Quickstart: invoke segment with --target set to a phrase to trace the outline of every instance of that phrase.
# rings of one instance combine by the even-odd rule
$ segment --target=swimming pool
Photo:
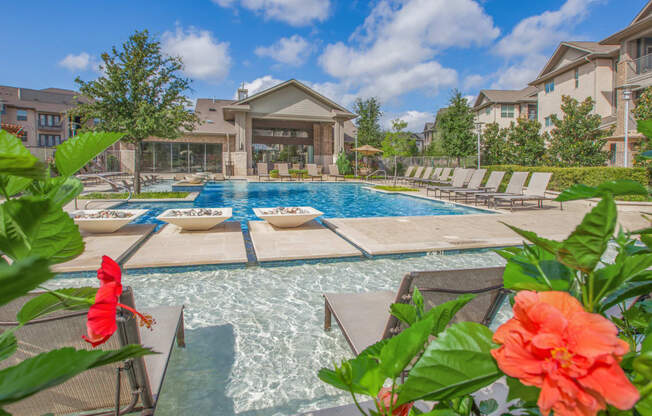
[[[397,194],[382,193],[369,189],[369,185],[358,183],[268,183],[240,181],[226,181],[215,183],[207,183],[194,202],[129,202],[120,206],[136,209],[149,209],[148,213],[136,220],[137,223],[162,223],[154,218],[165,210],[171,208],[206,207],[233,207],[233,221],[240,221],[244,228],[248,220],[259,220],[252,211],[253,207],[310,206],[324,212],[324,218],[340,218],[404,216],[457,215],[484,213],[490,212],[461,205]]]
[[[206,415],[229,416],[283,416],[350,403],[350,396],[326,385],[317,378],[317,370],[353,355],[336,324],[330,332],[323,331],[324,302],[321,295],[326,292],[359,292],[381,290],[396,290],[404,274],[411,271],[486,267],[504,265],[504,260],[492,251],[472,251],[456,254],[433,254],[411,257],[353,261],[323,261],[316,264],[294,263],[271,267],[230,268],[216,267],[128,270],[123,277],[123,284],[133,287],[138,307],[185,304],[186,349],[174,348],[156,412],[157,416]],[[96,277],[68,277],[64,275],[48,282],[49,288],[98,285]],[[503,321],[509,312],[507,307],[499,315]]]

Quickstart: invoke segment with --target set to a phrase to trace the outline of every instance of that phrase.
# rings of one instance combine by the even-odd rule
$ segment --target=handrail
[[[374,174],[381,172],[383,173],[385,177],[385,182],[387,179],[387,173],[386,171],[382,169],[378,169],[365,177],[365,180],[368,180],[368,178],[374,176]]]
[[[106,182],[110,184],[113,189],[117,188],[121,188],[127,190],[128,194],[127,198],[123,200],[122,199],[108,200],[91,200],[86,202],[83,209],[87,209],[90,204],[94,202],[101,202],[122,201],[127,202],[131,199],[133,194],[131,188],[123,184],[119,184],[114,182],[99,174],[83,174],[76,177],[79,178],[97,178]],[[75,197],[75,209],[78,209],[77,202],[79,201]]]

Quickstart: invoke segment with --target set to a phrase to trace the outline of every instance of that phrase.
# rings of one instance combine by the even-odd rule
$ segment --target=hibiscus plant
[[[513,317],[493,332],[487,327],[473,322],[450,323],[456,312],[473,298],[469,294],[426,311],[419,291],[415,288],[411,304],[393,304],[390,312],[408,328],[369,347],[356,357],[318,372],[322,381],[350,393],[361,414],[372,416],[407,415],[449,416],[490,415],[500,407],[494,399],[477,402],[475,393],[504,377],[508,390],[505,406],[512,415],[570,416],[617,415],[652,416],[652,303],[649,299],[652,285],[652,228],[628,232],[617,230],[617,209],[614,197],[620,195],[648,195],[647,189],[637,182],[620,180],[604,183],[597,187],[575,185],[558,195],[559,202],[595,198],[600,200],[563,242],[545,239],[532,232],[507,225],[526,240],[522,247],[497,250],[507,261],[503,277],[504,288],[509,290]],[[374,407],[365,411],[358,396],[369,396],[373,401]],[[429,411],[412,406],[418,399],[430,404]],[[609,246],[616,250],[613,261],[606,260]]]
[[[90,308],[88,324],[88,335],[79,334],[96,347],[115,328],[117,301],[121,291],[119,267],[107,258],[98,274],[101,284],[100,290],[90,287],[64,289],[49,291],[41,286],[56,275],[49,268],[54,264],[70,261],[84,251],[84,243],[79,230],[63,207],[81,193],[84,185],[73,175],[99,154],[122,137],[121,133],[84,133],[68,140],[57,147],[54,160],[58,176],[52,175],[48,167],[29,152],[18,138],[0,129],[0,195],[3,201],[0,207],[0,279],[0,307],[36,289],[47,292],[30,299],[17,313],[16,324],[0,333],[0,362],[9,359],[18,349],[19,328],[33,320],[63,309],[77,310]],[[117,350],[93,350],[61,348],[41,353],[0,370],[0,415],[9,415],[3,407],[63,382],[86,370],[153,353],[140,345],[129,345]],[[90,313],[107,307],[113,316],[95,313],[95,318]]]

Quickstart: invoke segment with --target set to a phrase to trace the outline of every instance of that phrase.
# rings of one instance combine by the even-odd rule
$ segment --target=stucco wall
[[[270,94],[251,101],[251,112],[257,114],[272,117],[294,117],[302,118],[308,116],[315,118],[323,117],[328,118],[332,117],[331,110],[311,96],[294,86],[288,86]]]

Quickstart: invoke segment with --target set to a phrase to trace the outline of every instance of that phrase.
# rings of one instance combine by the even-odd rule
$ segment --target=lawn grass
[[[400,186],[399,186],[377,185],[372,188],[385,191],[394,192],[411,192],[418,191],[418,189]]]
[[[168,199],[175,198],[182,199],[188,196],[191,192],[142,192],[139,194],[132,194],[132,199]],[[126,192],[118,193],[113,192],[109,193],[93,192],[79,196],[79,199],[126,199],[128,195]]]

